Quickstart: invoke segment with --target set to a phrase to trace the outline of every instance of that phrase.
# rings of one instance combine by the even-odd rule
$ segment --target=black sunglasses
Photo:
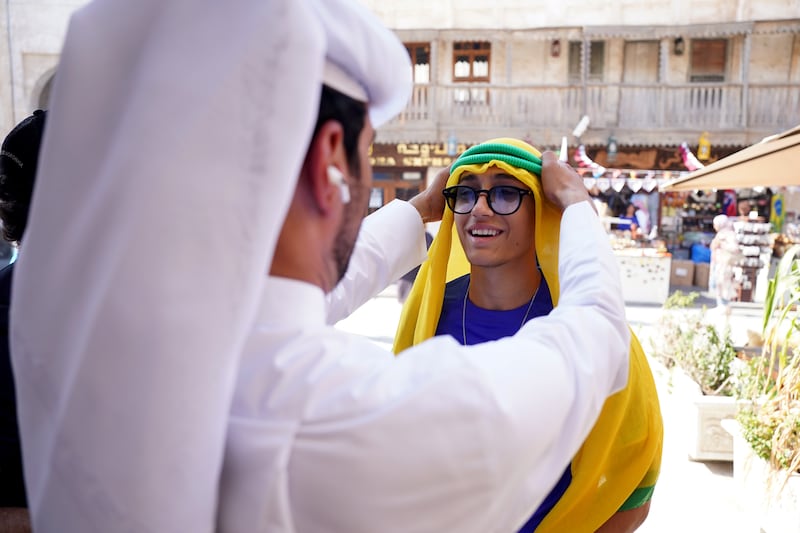
[[[532,193],[532,191],[508,185],[495,186],[487,190],[483,189],[476,189],[466,186],[459,185],[446,188],[442,192],[450,209],[457,214],[468,214],[473,210],[481,194],[485,194],[489,208],[498,215],[509,215],[514,213],[520,208],[523,197]]]

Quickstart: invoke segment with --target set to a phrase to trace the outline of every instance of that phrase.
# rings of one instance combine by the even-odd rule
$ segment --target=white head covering
[[[715,216],[712,222],[714,229],[719,232],[724,229],[733,229],[733,223],[727,215],[721,214],[716,216]]]
[[[262,277],[266,274],[316,117],[324,60],[339,67],[339,79],[368,97],[372,119],[379,124],[403,109],[410,92],[410,64],[404,47],[373,15],[349,0],[247,0],[233,4],[209,0],[97,0],[73,15],[57,75],[29,224],[13,287],[12,344],[29,500],[35,531],[212,531],[229,404],[241,347],[251,322]]]

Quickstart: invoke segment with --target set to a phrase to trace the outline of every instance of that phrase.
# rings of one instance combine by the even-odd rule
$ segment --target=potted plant
[[[736,400],[733,396],[738,386],[734,366],[737,356],[737,351],[731,339],[729,330],[720,331],[715,325],[704,320],[704,310],[694,310],[690,308],[698,296],[697,292],[685,293],[676,290],[665,302],[663,312],[656,325],[651,341],[651,355],[670,371],[671,392],[685,398],[684,406],[688,427],[688,456],[695,461],[720,460],[731,461],[733,457],[733,438],[721,425],[722,420],[735,417],[736,411]]]
[[[800,531],[800,309],[800,265],[798,261],[800,246],[795,245],[785,252],[768,286],[764,310],[763,335],[766,340],[761,356],[751,359],[741,396],[748,401],[736,417],[739,427],[733,429],[735,441],[734,475],[740,488],[751,491],[741,499],[753,506],[761,519],[762,531]]]

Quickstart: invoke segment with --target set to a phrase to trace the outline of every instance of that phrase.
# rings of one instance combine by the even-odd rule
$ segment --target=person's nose
[[[472,213],[475,215],[482,215],[484,216],[493,214],[493,212],[489,206],[489,192],[483,191],[478,193],[475,206],[473,208]]]

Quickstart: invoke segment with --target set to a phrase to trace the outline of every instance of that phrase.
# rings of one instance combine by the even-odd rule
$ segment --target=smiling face
[[[519,267],[529,272],[536,267],[534,228],[535,221],[534,216],[535,208],[533,195],[523,195],[519,210],[509,215],[499,215],[490,210],[485,194],[480,196],[476,204],[469,214],[454,214],[454,221],[458,234],[467,257],[473,268]],[[479,175],[464,173],[458,185],[487,190],[495,186],[504,185],[528,189],[522,182],[495,167],[490,167],[485,173]]]

